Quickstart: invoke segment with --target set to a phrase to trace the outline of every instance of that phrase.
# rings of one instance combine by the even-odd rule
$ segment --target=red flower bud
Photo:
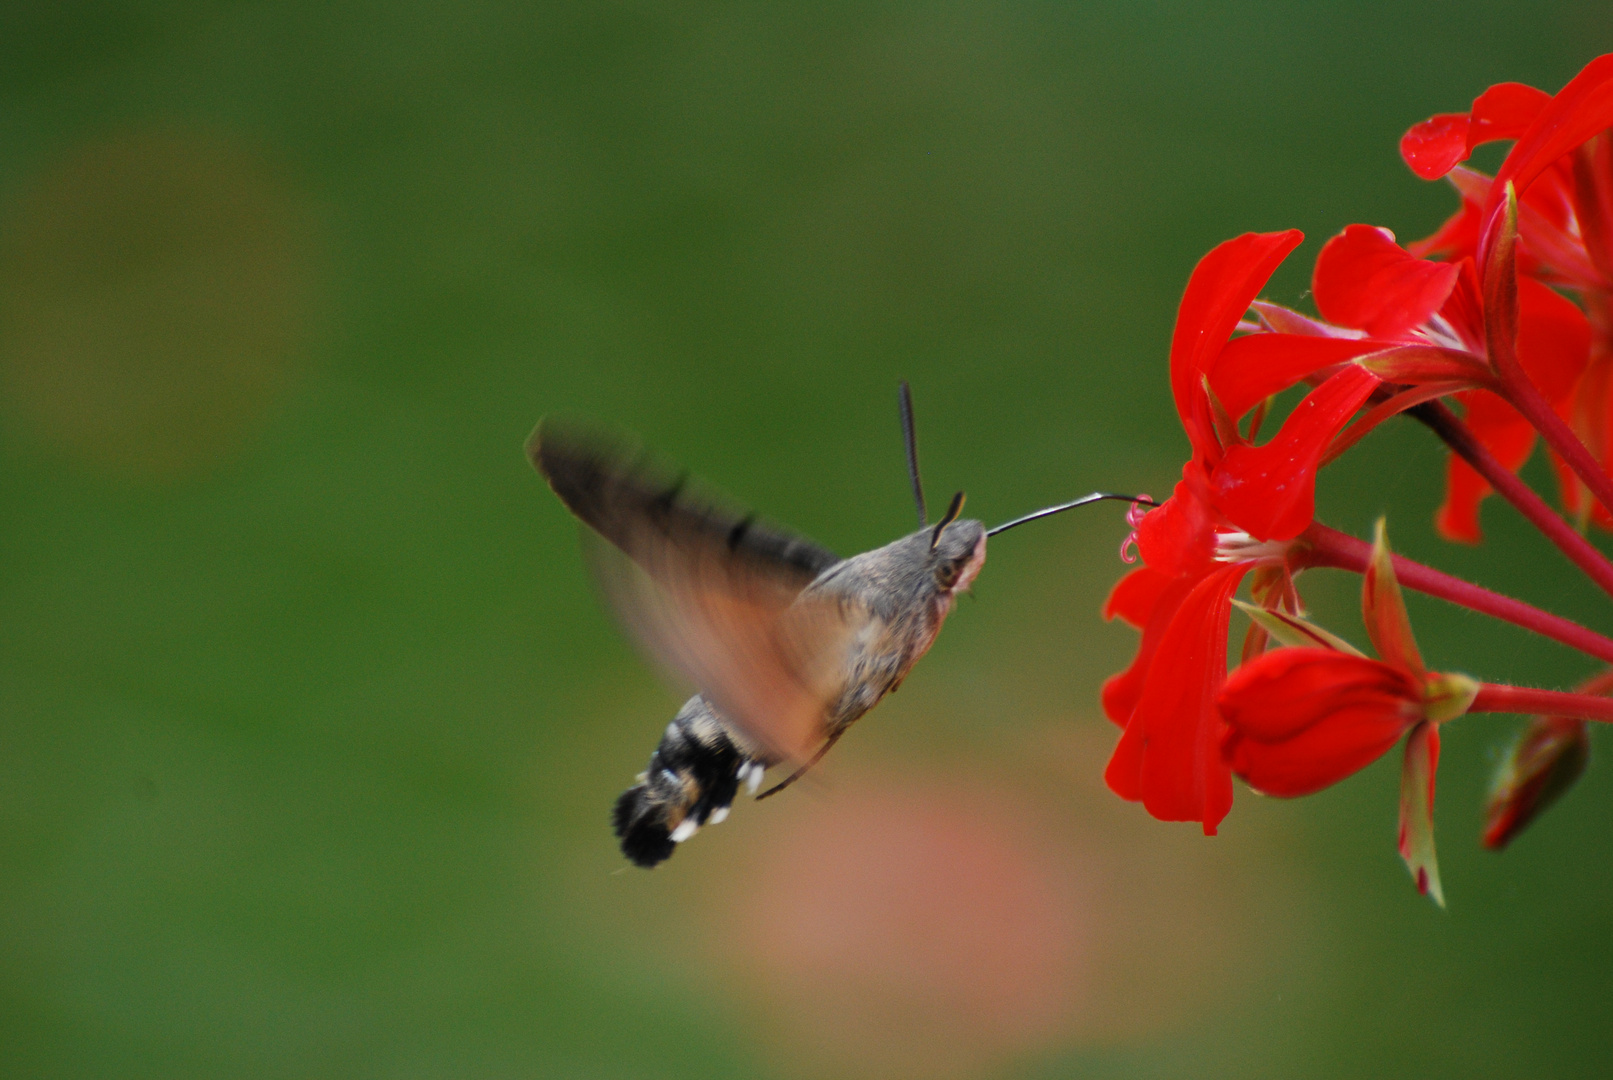
[[[1511,749],[1495,777],[1487,803],[1483,841],[1484,847],[1499,851],[1578,780],[1589,760],[1589,742],[1586,721],[1560,717],[1534,717]]]
[[[1305,795],[1334,784],[1380,757],[1408,730],[1422,722],[1440,723],[1466,712],[1480,686],[1468,676],[1426,672],[1416,644],[1393,567],[1383,520],[1379,519],[1370,563],[1363,577],[1363,619],[1382,660],[1368,659],[1340,640],[1300,618],[1243,607],[1261,627],[1296,646],[1254,657],[1229,675],[1217,698],[1223,722],[1222,752],[1233,771],[1260,792],[1287,797]]]
[[[1349,776],[1386,753],[1407,730],[1423,718],[1423,688],[1412,674],[1381,662],[1321,648],[1285,648],[1266,653],[1231,673],[1217,700],[1223,720],[1222,751],[1231,768],[1257,791],[1285,798],[1311,794]]]

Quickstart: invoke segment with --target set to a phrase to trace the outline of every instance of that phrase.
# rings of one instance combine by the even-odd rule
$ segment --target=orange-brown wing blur
[[[621,622],[654,659],[691,683],[767,755],[781,760],[801,758],[824,739],[826,706],[835,692],[850,631],[835,600],[801,598],[802,589],[839,558],[817,545],[728,510],[681,479],[671,481],[645,459],[596,434],[561,428],[546,420],[528,443],[533,461],[568,507],[627,558],[598,543],[591,544],[590,561],[603,592]]]

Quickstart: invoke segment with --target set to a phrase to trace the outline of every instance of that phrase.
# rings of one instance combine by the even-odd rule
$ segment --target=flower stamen
[[[1264,565],[1279,564],[1286,561],[1294,541],[1260,540],[1241,530],[1218,530],[1215,534],[1214,561],[1225,563],[1255,563]]]

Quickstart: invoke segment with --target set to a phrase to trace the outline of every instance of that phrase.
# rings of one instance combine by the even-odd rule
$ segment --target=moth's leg
[[[818,764],[849,727],[849,724],[836,729],[825,741],[809,760],[798,768],[781,782],[756,797],[758,801],[770,797],[791,785]]]

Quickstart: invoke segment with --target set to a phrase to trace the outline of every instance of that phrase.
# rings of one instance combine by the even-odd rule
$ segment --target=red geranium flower
[[[1371,345],[1292,336],[1285,356],[1228,339],[1275,268],[1303,237],[1298,231],[1243,235],[1218,246],[1197,265],[1183,296],[1171,348],[1171,384],[1192,454],[1170,499],[1143,519],[1136,534],[1144,565],[1117,584],[1105,609],[1144,630],[1138,653],[1129,669],[1106,682],[1102,698],[1107,715],[1125,728],[1105,775],[1112,790],[1164,820],[1198,820],[1211,835],[1232,804],[1230,774],[1218,751],[1214,696],[1225,676],[1227,631],[1232,595],[1252,567],[1267,571],[1261,594],[1275,605],[1293,596],[1286,567],[1287,544],[1313,520],[1315,474],[1332,439],[1379,383],[1375,375],[1345,362]],[[1298,405],[1269,443],[1255,445],[1238,429],[1242,413],[1306,376],[1343,363]]]
[[[1421,382],[1440,392],[1451,390],[1464,406],[1471,431],[1506,468],[1518,470],[1535,445],[1536,431],[1528,421],[1490,389],[1457,390],[1460,384],[1481,386],[1493,382],[1487,350],[1488,328],[1479,277],[1471,254],[1451,263],[1418,258],[1399,246],[1389,230],[1353,224],[1323,246],[1313,274],[1313,291],[1320,313],[1332,323],[1401,345],[1362,361],[1390,381]],[[1535,279],[1519,280],[1516,355],[1532,382],[1558,411],[1566,416],[1590,354],[1591,333],[1584,314],[1568,299]],[[1446,501],[1436,516],[1437,528],[1448,538],[1474,543],[1480,539],[1477,511],[1490,486],[1460,457],[1449,457]]]
[[[1170,389],[1191,450],[1169,500],[1132,523],[1143,565],[1116,585],[1105,608],[1143,631],[1133,664],[1104,684],[1104,711],[1123,729],[1105,774],[1111,789],[1162,819],[1200,821],[1210,834],[1231,807],[1233,773],[1264,793],[1297,797],[1336,783],[1403,743],[1399,849],[1419,889],[1443,904],[1431,821],[1442,723],[1470,711],[1538,714],[1492,791],[1485,843],[1501,845],[1564,790],[1584,766],[1586,721],[1613,721],[1613,674],[1594,693],[1531,689],[1428,671],[1414,641],[1395,570],[1417,589],[1504,619],[1613,663],[1613,641],[1578,624],[1389,553],[1381,521],[1372,547],[1313,520],[1317,472],[1386,418],[1414,407],[1455,452],[1438,526],[1453,539],[1478,540],[1478,510],[1488,479],[1596,584],[1613,593],[1613,565],[1514,475],[1540,436],[1565,480],[1565,502],[1613,508],[1613,55],[1591,63],[1555,97],[1516,83],[1492,87],[1468,113],[1438,116],[1407,133],[1401,151],[1420,176],[1448,175],[1463,196],[1463,208],[1433,238],[1404,249],[1387,230],[1355,224],[1323,246],[1312,279],[1320,319],[1255,299],[1273,271],[1301,240],[1298,232],[1247,234],[1216,247],[1196,266],[1183,297],[1171,346]],[[1308,565],[1363,572],[1363,617],[1378,656],[1373,659],[1303,619],[1293,577]],[[1458,166],[1479,143],[1499,139],[1516,142],[1495,180]],[[1256,439],[1277,394],[1302,383],[1307,390],[1273,438]],[[1251,616],[1240,667],[1226,675],[1228,620],[1234,604]],[[1455,396],[1466,426],[1429,403]],[[1246,580],[1252,604],[1233,599]]]
[[[1440,243],[1461,250],[1470,241],[1482,264],[1496,238],[1505,202],[1503,187],[1510,181],[1521,204],[1520,242],[1529,255],[1566,281],[1590,281],[1605,289],[1610,281],[1610,226],[1606,184],[1606,138],[1598,139],[1613,123],[1613,54],[1592,60],[1555,96],[1518,83],[1496,84],[1475,100],[1469,114],[1441,114],[1411,128],[1401,140],[1401,154],[1416,174],[1428,180],[1446,176],[1481,143],[1511,139],[1516,142],[1492,183],[1474,184],[1475,174],[1461,169],[1451,177],[1470,203],[1437,234]]]
[[[1218,693],[1222,751],[1232,770],[1260,792],[1287,797],[1306,795],[1338,782],[1380,757],[1409,731],[1402,785],[1400,850],[1420,888],[1443,904],[1432,837],[1432,807],[1439,742],[1437,724],[1466,712],[1479,690],[1479,683],[1463,675],[1428,673],[1417,648],[1395,576],[1382,520],[1363,582],[1363,615],[1369,636],[1382,659],[1372,660],[1295,618],[1262,618],[1277,633],[1299,630],[1303,640],[1326,646],[1286,648],[1262,655],[1235,670]]]
[[[1500,232],[1509,181],[1517,195],[1518,265],[1524,276],[1577,294],[1589,317],[1588,364],[1565,400],[1551,399],[1605,471],[1613,461],[1613,55],[1593,60],[1555,96],[1515,83],[1496,84],[1475,100],[1469,113],[1439,115],[1412,128],[1401,141],[1401,153],[1414,172],[1428,180],[1447,175],[1463,196],[1463,207],[1438,233],[1412,248],[1415,252],[1455,260],[1471,257],[1482,267]],[[1496,140],[1516,141],[1494,180],[1458,166],[1478,144]],[[1592,506],[1580,480],[1554,459],[1569,510],[1587,516]],[[1483,489],[1474,475],[1460,475],[1466,467],[1453,464],[1452,493],[1473,504]],[[1506,449],[1520,461],[1529,451],[1515,417],[1499,416],[1514,429],[1504,435]],[[1477,538],[1476,524],[1456,514],[1451,529],[1465,539]],[[1595,518],[1603,527],[1613,527],[1606,508],[1596,507]]]

